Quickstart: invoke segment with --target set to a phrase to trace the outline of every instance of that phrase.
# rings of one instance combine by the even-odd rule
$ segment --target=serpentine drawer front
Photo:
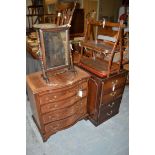
[[[70,106],[70,107],[57,110],[53,111],[49,113],[44,114],[43,116],[43,120],[44,124],[46,124],[52,121],[56,121],[70,116],[74,114],[78,114],[79,115],[82,111],[82,114],[86,114],[84,113],[87,112],[86,99],[87,98],[84,98],[80,100],[75,103],[72,103],[74,104]]]
[[[69,127],[73,125],[78,121],[87,117],[88,117],[87,108],[88,85],[88,81],[90,77],[88,73],[77,67],[75,67],[77,73],[73,72],[62,72],[62,74],[59,74],[53,77],[52,81],[56,81],[58,82],[53,85],[49,85],[42,79],[41,72],[32,73],[27,76],[27,87],[29,99],[31,104],[31,108],[33,113],[33,117],[36,124],[42,136],[43,140],[44,141],[45,141],[53,134],[59,131]],[[73,77],[69,80],[64,80],[69,77],[69,76]]]
[[[64,108],[66,108],[72,105],[80,100],[81,98],[82,97],[78,96],[77,91],[75,95],[63,100],[58,101],[50,103],[50,102],[46,104],[41,106],[41,110],[42,114],[52,111]],[[82,90],[83,93],[83,97],[86,97],[87,95],[87,89]]]
[[[79,90],[79,85],[76,85],[74,86],[69,89],[65,88],[67,89],[63,90],[63,94],[62,96],[62,91],[60,91],[56,93],[52,92],[46,93],[42,95],[40,95],[40,105],[46,104],[46,103],[58,101],[66,99],[71,97],[72,96],[77,95],[77,94]],[[81,83],[80,81],[80,88],[82,89],[86,89],[87,87],[87,82],[86,84],[83,80]]]

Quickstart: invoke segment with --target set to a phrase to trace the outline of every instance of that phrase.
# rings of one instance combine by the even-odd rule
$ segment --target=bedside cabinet
[[[91,74],[91,77],[89,81],[88,88],[89,86],[88,101],[88,108],[89,118],[92,123],[96,126],[100,125],[102,123],[115,115],[119,113],[119,109],[126,82],[128,72],[124,70],[119,73],[107,78],[100,78],[96,76],[93,74]]]
[[[87,111],[87,106],[88,84],[88,80],[90,77],[90,75],[77,67],[75,67],[76,72],[72,72],[64,69],[60,70],[59,73],[54,74],[53,72],[50,78],[49,76],[50,84],[48,84],[43,80],[41,72],[32,73],[27,76],[27,86],[28,94],[31,105],[32,112],[33,114],[33,118],[42,136],[43,140],[44,141],[45,141],[53,134],[59,131],[69,127],[73,125],[78,121],[88,116]]]

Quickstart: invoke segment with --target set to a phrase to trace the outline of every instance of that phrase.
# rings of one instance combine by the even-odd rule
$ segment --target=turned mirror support
[[[69,30],[70,29],[66,30],[66,34],[67,46],[68,49],[66,50],[70,51],[68,53],[69,67],[68,69],[71,71],[76,72],[76,71],[73,64],[72,54],[69,40]],[[67,26],[70,27],[70,25]]]
[[[40,38],[38,30],[36,30],[37,35],[37,39],[39,47],[38,50],[37,54],[39,58],[41,66],[42,74],[43,79],[47,82],[45,83],[49,83],[49,79],[48,79],[45,71],[43,59],[42,54],[40,43]]]

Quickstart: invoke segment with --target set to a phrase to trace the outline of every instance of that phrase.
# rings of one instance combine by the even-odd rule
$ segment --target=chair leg
[[[83,46],[81,46],[80,56],[79,60],[78,64],[79,63],[83,55]]]

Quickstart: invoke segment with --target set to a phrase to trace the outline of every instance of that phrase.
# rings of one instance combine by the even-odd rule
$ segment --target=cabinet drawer
[[[111,110],[103,111],[102,112],[99,117],[99,123],[101,123],[109,119],[115,115],[119,113],[119,109],[115,109]]]
[[[102,103],[100,104],[107,105],[109,103],[110,103],[116,100],[116,99],[121,97],[123,93],[124,89],[124,87],[121,87],[121,88],[114,90],[116,91],[111,92],[108,94],[103,95],[102,98]]]
[[[57,121],[50,123],[47,125],[45,125],[45,131],[48,132],[52,132],[50,131],[55,132],[61,130],[68,127],[72,125],[78,121],[79,117],[80,119],[79,115],[75,114],[71,116],[62,120]]]
[[[74,87],[69,89],[63,90],[65,91],[56,92],[58,93],[50,92],[45,94],[41,96],[40,97],[40,105],[41,105],[51,102],[59,101],[65,99],[66,99],[77,94],[80,89],[87,89],[87,83],[85,83],[87,82],[83,83],[78,86],[77,85]]]
[[[59,101],[52,102],[47,104],[45,104],[41,106],[41,110],[42,114],[52,111],[59,109],[65,108],[73,104],[78,101],[82,98],[87,96],[87,90],[85,89],[86,90],[82,90],[82,96],[81,98],[78,94],[78,91],[72,96],[66,99]]]
[[[105,94],[110,93],[108,92],[114,91],[119,88],[122,87],[124,87],[126,83],[126,74],[124,74],[122,75],[116,76],[108,79],[103,82],[102,85],[102,92]]]
[[[107,104],[108,105],[103,105],[101,106],[101,110],[105,112],[104,113],[108,110],[110,110],[110,111],[115,109],[119,109],[119,107],[121,102],[120,98],[119,101],[117,100]]]
[[[120,102],[121,104],[121,98],[118,99],[114,102],[110,103],[106,105],[102,105],[100,109],[99,118],[99,122],[103,122],[108,119],[115,115],[119,112]]]
[[[58,110],[56,110],[47,114],[44,114],[43,117],[43,123],[46,124],[50,122],[63,119],[70,116],[74,114],[81,115],[82,115],[86,114],[87,110],[87,102],[86,98],[84,98],[80,100],[71,106],[70,106],[67,108],[62,109]]]

